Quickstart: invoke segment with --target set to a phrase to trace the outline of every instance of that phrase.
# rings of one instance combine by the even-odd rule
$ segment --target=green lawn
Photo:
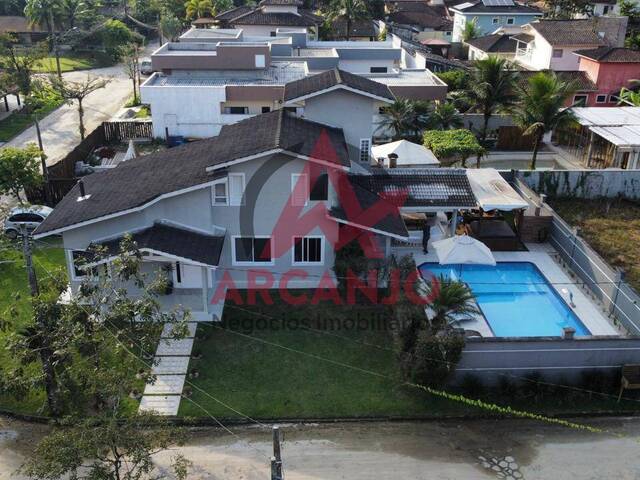
[[[0,121],[0,142],[6,142],[22,132],[26,129],[34,124],[35,115],[31,113],[30,114],[13,112],[10,116]],[[37,114],[40,120],[57,108],[63,103],[61,102],[60,104],[43,109]]]
[[[62,56],[60,59],[61,72],[66,72],[78,70],[84,70],[94,68],[98,65],[94,59],[87,57],[70,57]],[[39,60],[37,65],[34,70],[39,73],[57,73],[57,68],[55,56],[50,56]]]
[[[12,359],[10,353],[5,350],[7,336],[19,329],[29,321],[31,313],[31,303],[24,259],[17,243],[15,248],[0,247],[0,301],[0,361],[5,365],[11,365]],[[64,252],[59,243],[53,242],[46,246],[39,246],[34,251],[34,264],[38,278],[45,278],[48,272],[60,268],[64,268],[65,262]],[[0,408],[25,413],[37,413],[45,403],[44,393],[40,391],[35,391],[20,400],[0,393]],[[35,364],[26,368],[38,368]],[[11,311],[16,311],[15,320]]]
[[[345,307],[326,303],[316,306],[290,307],[277,300],[275,305],[242,306],[240,311],[228,299],[221,326],[199,324],[194,353],[201,352],[203,358],[191,360],[190,367],[198,370],[199,376],[191,381],[195,386],[191,398],[195,403],[185,399],[181,403],[179,415],[191,417],[239,418],[237,414],[217,401],[223,402],[246,415],[256,418],[324,418],[334,417],[455,415],[491,413],[453,401],[431,396],[419,390],[401,386],[401,379],[393,352],[390,332],[382,328],[345,331],[326,329],[321,333],[295,327],[300,320],[322,331],[323,327],[316,318],[345,320],[349,318],[376,319],[390,318],[385,307]],[[519,409],[548,414],[625,409],[638,409],[635,402],[616,404],[615,398],[584,394],[573,390],[561,389],[555,391],[543,385],[540,392],[532,390],[531,385],[523,380],[518,388],[508,384],[497,391],[471,385],[454,392]],[[264,315],[289,322],[295,328],[266,328],[258,322],[265,319]],[[382,378],[327,362],[317,357],[390,376],[395,380]],[[306,353],[306,356],[233,333],[238,332]],[[616,388],[607,386],[605,391],[616,394]],[[378,345],[384,349],[371,347],[363,343]],[[207,409],[206,414],[196,403]]]
[[[567,199],[554,199],[548,201],[562,218],[572,225],[580,227],[582,237],[606,260],[612,265],[622,268],[627,274],[627,280],[636,290],[640,292],[640,258],[638,254],[640,242],[640,204],[635,202],[620,200],[613,200],[609,202],[601,200]]]

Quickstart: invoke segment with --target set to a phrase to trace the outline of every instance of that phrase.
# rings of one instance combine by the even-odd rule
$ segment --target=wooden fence
[[[153,138],[153,128],[151,122],[142,122],[129,121],[125,122],[104,122],[102,125],[104,129],[104,133],[106,141],[118,141],[143,138]]]
[[[498,130],[498,137],[496,146],[496,150],[528,151],[533,150],[534,138],[532,135],[523,135],[521,127],[516,126],[500,126]]]
[[[148,122],[104,122],[95,129],[79,144],[61,160],[53,165],[47,167],[48,182],[40,187],[26,191],[28,201],[34,204],[46,204],[53,207],[71,190],[77,181],[75,174],[76,162],[84,162],[94,149],[108,143],[137,138],[152,138],[152,124]]]

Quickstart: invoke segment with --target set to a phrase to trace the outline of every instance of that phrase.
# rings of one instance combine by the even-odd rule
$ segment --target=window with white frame
[[[272,242],[270,237],[267,236],[261,237],[234,237],[232,246],[233,252],[233,258],[234,264],[250,264],[255,263],[268,264],[272,262],[273,255],[272,250]]]
[[[555,58],[561,58],[563,55],[563,49],[553,49],[552,53],[552,57]]]
[[[596,103],[606,103],[607,99],[607,95],[605,94],[600,94],[596,96]]]
[[[255,67],[258,68],[264,68],[266,64],[266,59],[265,55],[255,55]]]
[[[244,205],[245,179],[244,173],[230,173],[228,176],[229,205],[234,206],[239,206]]]
[[[494,17],[493,19],[492,17],[492,24],[498,24],[500,23],[500,19],[498,17]]]
[[[306,237],[294,237],[293,262],[295,264],[323,264],[323,250],[324,238],[320,236],[308,236]]]
[[[214,206],[219,205],[228,205],[228,186],[227,179],[225,178],[214,183],[212,187],[212,202]]]
[[[72,280],[83,280],[88,277],[93,277],[97,276],[94,267],[90,268],[82,267],[86,264],[86,260],[84,257],[85,252],[81,250],[67,250],[67,259]]]
[[[360,139],[360,153],[359,158],[362,163],[369,163],[370,157],[371,140],[370,138]]]
[[[515,18],[513,17],[508,17],[506,21],[507,25],[513,25],[515,22]]]
[[[309,183],[307,174],[291,174],[291,206],[306,206],[309,198]]]
[[[576,106],[583,106],[587,105],[588,95],[584,94],[578,94],[580,95],[575,95],[573,99],[573,104]]]
[[[233,115],[244,115],[249,114],[249,107],[243,106],[231,106],[227,107],[224,107],[224,114]]]

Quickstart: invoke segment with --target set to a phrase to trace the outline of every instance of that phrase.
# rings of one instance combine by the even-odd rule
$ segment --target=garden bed
[[[640,292],[640,256],[638,252],[640,241],[640,203],[617,199],[597,199],[593,200],[577,199],[552,199],[548,201],[556,212],[568,223],[581,229],[580,235],[610,264],[623,269],[627,275],[626,279],[630,285]]]

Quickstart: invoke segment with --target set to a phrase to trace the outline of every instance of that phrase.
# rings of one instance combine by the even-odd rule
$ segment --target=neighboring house
[[[486,58],[492,56],[513,60],[515,55],[517,43],[510,34],[504,33],[500,33],[481,36],[463,43],[468,46],[468,60],[481,60]]]
[[[619,15],[620,10],[618,4],[617,0],[596,0],[598,1],[588,3],[593,10],[587,14],[577,15],[576,14],[575,18],[588,18],[594,16]]]
[[[349,40],[354,41],[377,41],[377,32],[373,20],[365,19],[352,22],[350,31]],[[343,19],[337,19],[331,23],[331,27],[326,30],[324,34],[324,38],[331,41],[334,40],[346,40],[347,22]]]
[[[276,37],[244,37],[242,30],[210,29],[192,29],[180,37],[180,42],[166,44],[151,55],[152,66],[156,72],[141,86],[142,100],[151,106],[155,137],[182,136],[201,138],[217,135],[224,124],[234,123],[254,115],[281,108],[285,84],[320,72],[337,69],[365,76],[385,85],[398,97],[426,100],[444,100],[447,86],[425,67],[424,58],[404,51],[401,40],[391,35],[385,42],[325,42],[308,40],[306,31],[278,30]]]
[[[570,71],[554,71],[560,80],[572,83],[576,88],[573,98],[567,99],[566,106],[579,105],[579,106],[586,105],[594,99],[598,91],[598,87],[586,72],[574,70]],[[519,74],[519,83],[522,88],[526,88],[526,81],[533,75],[540,73],[536,71],[521,71]]]
[[[601,47],[593,50],[581,50],[574,52],[579,58],[579,70],[585,73],[597,87],[596,91],[586,99],[585,106],[610,106],[617,105],[619,92],[624,87],[630,88],[630,80],[640,79],[640,51],[624,48]]]
[[[435,39],[451,41],[451,37],[453,28],[453,22],[444,3],[429,3],[422,1],[408,1],[406,2],[387,2],[386,7],[387,13],[385,17],[385,22],[389,30],[402,37],[411,40],[422,42],[426,40]]]
[[[39,42],[47,39],[48,33],[46,29],[38,25],[29,23],[29,20],[24,17],[18,16],[0,16],[0,34],[10,34],[15,35],[20,43],[25,44],[30,44]]]
[[[310,11],[300,8],[304,2],[297,0],[261,0],[257,7],[240,6],[224,12],[216,16],[220,26],[226,28],[242,29],[247,35],[262,36],[276,36],[276,29],[291,28],[306,28],[311,38],[317,38],[319,27],[324,20]]]
[[[466,22],[475,22],[481,35],[490,34],[502,27],[514,27],[526,24],[531,22],[536,18],[542,16],[542,12],[536,8],[509,0],[477,0],[459,4],[449,8],[450,11],[453,15],[454,20],[452,38],[452,42],[461,42]]]
[[[516,52],[515,61],[525,68],[533,70],[541,70],[548,69],[560,71],[573,70],[579,70],[579,57],[573,54],[579,50],[590,49],[604,46],[623,47],[627,27],[628,17],[595,17],[590,19],[568,20],[538,20],[522,27],[522,33],[512,36],[518,43]]]

